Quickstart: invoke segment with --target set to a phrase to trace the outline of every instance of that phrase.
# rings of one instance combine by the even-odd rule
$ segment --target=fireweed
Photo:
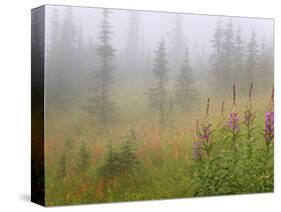
[[[273,144],[274,136],[274,90],[272,90],[272,94],[270,104],[269,103],[268,109],[265,115],[265,131],[264,135],[266,146],[269,147],[271,143],[272,144]]]
[[[264,138],[266,146],[266,149],[264,154],[263,169],[263,175],[261,179],[263,184],[265,188],[262,190],[267,191],[271,191],[270,189],[271,187],[272,189],[274,181],[273,183],[274,174],[272,158],[273,158],[273,152],[274,132],[274,89],[272,89],[271,101],[270,102],[268,106],[268,108],[265,114],[265,123]]]
[[[199,127],[198,120],[196,127],[196,142],[193,143],[194,159],[197,161],[192,168],[192,183],[195,187],[193,196],[199,196],[209,194],[218,194],[218,183],[216,186],[216,168],[215,170],[216,157],[212,158],[210,157],[211,151],[213,147],[212,136],[211,124],[209,120],[209,111],[210,101],[208,97],[207,103],[207,107],[206,114],[202,122]],[[206,155],[206,159],[202,160],[204,155]]]
[[[203,150],[206,154],[208,158],[210,154],[210,150],[211,132],[211,125],[209,121],[209,107],[210,101],[208,97],[207,104],[206,115],[203,121],[200,126],[198,121],[197,119],[196,126],[196,138],[194,143],[193,141],[193,152],[194,158],[195,160],[199,160],[203,158]]]
[[[220,116],[218,126],[218,128],[224,129],[226,128],[228,124],[227,125],[227,121],[224,114],[224,106],[225,104],[223,100],[221,107]]]
[[[250,129],[252,126],[254,122],[255,116],[255,111],[254,113],[253,108],[252,95],[253,83],[251,83],[251,87],[250,88],[248,102],[245,107],[244,116],[244,124],[246,125],[247,129]]]
[[[200,126],[199,130],[198,131],[198,140],[200,141],[207,156],[207,158],[209,158],[211,150],[212,145],[211,142],[211,124],[209,120],[209,112],[210,100],[208,97],[207,104],[206,115],[203,121]]]
[[[246,135],[248,150],[248,158],[250,159],[252,156],[252,144],[254,140],[253,136],[253,132],[256,128],[254,125],[255,113],[253,109],[252,93],[253,87],[253,83],[251,83],[247,105],[246,103],[244,113],[244,118],[243,122],[246,127]]]
[[[195,160],[201,160],[203,157],[202,143],[199,136],[199,123],[197,119],[196,124],[196,130],[195,141],[193,143],[193,155]]]
[[[232,139],[233,143],[235,143],[237,139],[239,131],[240,131],[239,123],[239,119],[238,114],[236,102],[236,96],[235,85],[233,85],[233,96],[232,109],[230,113],[229,112],[228,123],[228,128],[231,134]]]
[[[191,168],[192,184],[194,187],[193,196],[199,196],[236,193],[268,192],[273,190],[273,165],[272,148],[274,133],[273,127],[274,123],[273,102],[273,96],[271,101],[270,106],[265,115],[265,129],[262,137],[258,136],[258,128],[256,125],[256,118],[252,98],[253,84],[251,84],[248,101],[243,112],[239,118],[238,109],[236,102],[236,97],[235,86],[233,86],[233,99],[231,112],[226,117],[224,114],[224,102],[222,103],[217,131],[220,133],[225,133],[225,137],[217,133],[213,134],[213,128],[210,122],[209,115],[209,99],[207,103],[207,110],[206,115],[201,123],[196,125],[196,139],[193,145],[193,155],[195,162]],[[254,146],[254,141],[262,139],[264,139],[267,147],[266,149],[261,149],[256,142]],[[248,144],[255,148],[248,149]],[[237,140],[241,137],[241,143]],[[226,142],[215,142],[221,140]]]

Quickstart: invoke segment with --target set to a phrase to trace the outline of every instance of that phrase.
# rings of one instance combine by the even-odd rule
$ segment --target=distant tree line
[[[146,75],[148,70],[152,73],[149,82],[144,78],[147,89],[147,94],[149,105],[159,119],[159,131],[165,131],[175,106],[181,112],[188,113],[199,99],[199,86],[202,81],[197,82],[194,70],[198,67],[192,65],[186,39],[183,30],[181,14],[176,16],[171,35],[170,45],[166,44],[167,40],[163,38],[159,43],[157,48],[151,56],[149,49],[144,51],[144,44],[140,32],[140,16],[135,12],[129,13],[128,36],[126,43],[124,64],[119,67],[115,67],[116,51],[112,44],[114,28],[110,22],[110,10],[106,9],[102,10],[102,19],[99,26],[97,39],[94,43],[91,38],[85,42],[82,25],[74,22],[72,9],[70,7],[66,9],[64,17],[60,20],[58,12],[55,7],[49,22],[51,28],[47,51],[47,97],[48,105],[54,105],[56,109],[63,109],[74,101],[82,93],[86,93],[89,97],[84,101],[83,108],[93,116],[104,129],[108,128],[116,114],[116,107],[112,97],[113,91],[113,84],[122,80],[119,76],[120,69],[128,69],[129,79],[138,77],[133,69]],[[209,62],[209,71],[210,77],[208,88],[212,88],[216,96],[224,96],[230,93],[229,89],[234,83],[238,90],[247,90],[251,82],[258,84],[257,88],[266,89],[272,85],[273,65],[273,44],[268,44],[265,39],[260,44],[257,40],[255,31],[253,30],[249,40],[244,40],[239,25],[235,28],[231,19],[225,24],[218,18],[211,43],[212,52]]]
[[[256,33],[254,29],[253,30],[249,41],[242,40],[241,29],[239,25],[235,31],[231,18],[228,21],[225,27],[220,19],[217,19],[216,28],[211,41],[213,52],[210,57],[212,84],[215,92],[219,95],[225,95],[229,93],[228,88],[232,87],[228,85],[236,84],[241,90],[247,89],[252,82],[259,84],[258,88],[264,89],[272,86],[273,64],[273,45],[268,45],[264,39],[260,45],[256,38]]]

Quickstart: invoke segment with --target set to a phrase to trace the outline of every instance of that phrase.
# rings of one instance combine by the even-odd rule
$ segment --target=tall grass
[[[88,115],[84,114],[74,106],[67,113],[52,117],[47,122],[46,145],[46,199],[47,205],[53,205],[141,200],[234,194],[265,192],[272,192],[274,187],[273,151],[274,129],[273,93],[266,106],[263,96],[253,98],[253,86],[251,84],[248,97],[242,100],[236,97],[235,85],[233,88],[233,95],[223,101],[208,97],[206,105],[200,104],[191,113],[183,114],[173,111],[173,123],[166,132],[160,134],[157,128],[157,119],[148,111],[142,111],[138,103],[134,109],[131,103],[123,122],[118,119],[110,130],[104,131]],[[126,114],[125,109],[121,109],[122,116]]]

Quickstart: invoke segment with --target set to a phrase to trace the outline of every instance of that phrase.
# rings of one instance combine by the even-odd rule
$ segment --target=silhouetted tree
[[[82,143],[80,147],[79,152],[77,164],[78,171],[82,173],[82,172],[86,171],[89,167],[90,163],[90,153],[87,149],[84,143]]]
[[[272,87],[273,81],[272,77],[273,73],[273,59],[272,50],[270,46],[270,45],[267,44],[265,39],[263,39],[261,45],[260,50],[260,54],[258,58],[258,69],[257,78],[259,79],[258,82],[262,90],[267,89]]]
[[[67,172],[66,171],[66,154],[64,151],[60,158],[58,166],[58,171],[57,169],[58,177],[64,178],[65,177],[66,177]]]
[[[114,109],[114,105],[110,98],[111,93],[111,89],[113,81],[113,70],[112,61],[115,55],[115,50],[110,43],[112,33],[111,30],[112,26],[110,24],[109,19],[109,15],[110,11],[107,9],[103,9],[103,18],[101,22],[100,29],[99,37],[100,43],[96,48],[97,54],[100,60],[100,66],[94,75],[93,88],[93,96],[88,99],[88,103],[86,107],[87,110],[96,114],[98,120],[101,125],[106,128],[109,122],[112,117]]]
[[[223,89],[220,89],[228,93],[227,91],[228,89],[226,88],[230,87],[229,84],[233,84],[233,79],[235,75],[233,75],[233,62],[235,49],[234,42],[234,37],[233,24],[231,19],[230,18],[226,26],[226,28],[224,34],[224,40],[222,48],[223,52],[222,59],[223,68],[222,66],[223,72],[222,72],[224,80],[222,81],[223,83],[221,85]]]
[[[242,84],[240,83],[242,77],[243,79],[244,67],[244,55],[245,57],[244,50],[244,46],[241,34],[241,30],[239,25],[238,27],[235,38],[234,49],[234,59],[233,64],[234,62],[233,73],[233,84],[236,84],[240,88]]]
[[[167,58],[166,48],[164,40],[163,40],[159,43],[158,48],[155,52],[156,56],[154,60],[154,65],[153,74],[156,81],[155,82],[154,86],[148,89],[148,95],[150,103],[151,108],[155,110],[159,117],[159,125],[160,131],[164,131],[166,123],[165,125],[166,120],[165,119],[165,115],[167,111],[167,94],[168,66],[167,68],[168,63],[166,58]]]
[[[255,81],[255,73],[257,69],[258,61],[258,52],[259,54],[258,48],[258,44],[256,40],[256,34],[254,30],[253,29],[250,41],[247,46],[247,55],[245,71],[245,76],[244,87],[245,89],[249,86],[251,82]]]
[[[186,52],[184,60],[181,69],[180,73],[177,79],[175,87],[176,87],[176,101],[182,112],[189,112],[192,107],[197,99],[197,93],[194,88],[194,79],[191,66],[190,64],[189,53],[188,49],[186,49]]]
[[[216,28],[213,39],[211,40],[213,51],[213,52],[210,57],[210,61],[212,66],[212,71],[213,83],[215,90],[216,91],[220,93],[221,93],[222,88],[221,90],[223,83],[224,85],[224,71],[222,67],[223,53],[223,47],[224,31],[222,25],[221,19],[218,19],[216,23]]]
[[[113,150],[112,141],[111,139],[108,146],[106,158],[104,163],[100,168],[100,175],[109,179],[113,177],[113,176],[117,176],[120,173],[121,169],[120,159],[119,152]]]
[[[131,136],[127,136],[123,142],[122,147],[121,145],[120,157],[121,167],[122,171],[129,172],[133,170],[137,165],[138,163],[135,151],[136,151],[136,140],[133,136],[133,133]]]

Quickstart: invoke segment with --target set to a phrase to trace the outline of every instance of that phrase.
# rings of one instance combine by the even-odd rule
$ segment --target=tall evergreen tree
[[[267,44],[265,39],[263,39],[261,43],[260,52],[260,54],[258,60],[258,71],[257,75],[259,80],[259,84],[262,89],[267,89],[272,87],[273,82],[272,78],[273,74],[273,66],[272,62],[273,58],[272,51],[269,45]]]
[[[112,33],[111,29],[112,27],[109,21],[109,17],[110,11],[107,9],[103,9],[103,18],[101,22],[100,28],[100,32],[98,37],[101,43],[96,47],[97,54],[100,60],[100,66],[94,75],[93,88],[93,96],[88,100],[88,104],[85,108],[90,112],[95,113],[97,118],[99,122],[103,127],[107,127],[108,124],[112,117],[114,110],[114,105],[111,99],[111,89],[113,81],[113,70],[112,61],[115,55],[115,50],[112,46],[110,42]]]
[[[62,178],[66,177],[67,174],[66,169],[66,154],[67,153],[63,152],[60,158],[58,165],[58,169],[57,171],[58,177]]]
[[[79,150],[78,161],[77,165],[78,171],[82,173],[82,172],[86,171],[89,167],[90,163],[90,153],[86,148],[85,144],[83,143],[82,143]]]
[[[243,76],[244,70],[243,72],[244,66],[244,45],[241,34],[241,29],[239,25],[235,36],[234,59],[233,64],[234,62],[233,73],[233,84],[239,85],[238,86],[240,89],[241,85],[241,84],[239,79],[243,78]]]
[[[210,57],[210,61],[212,65],[212,72],[213,84],[216,92],[222,93],[220,91],[224,89],[221,89],[224,82],[223,72],[224,72],[222,65],[223,59],[223,47],[224,31],[221,19],[218,19],[216,23],[216,29],[212,39],[211,42],[213,50],[213,52]]]
[[[168,65],[167,59],[166,46],[164,40],[163,40],[159,43],[158,48],[155,52],[156,56],[154,60],[154,65],[153,74],[156,81],[155,82],[154,86],[148,89],[148,94],[151,108],[155,110],[159,117],[159,128],[161,132],[164,131],[166,123],[166,119],[165,118],[167,110],[167,89],[168,73],[168,69],[167,65]]]
[[[188,49],[187,47],[185,57],[182,65],[181,70],[175,85],[176,89],[176,101],[182,112],[189,112],[197,98],[197,94],[195,90],[194,89],[194,79],[192,71],[192,68],[190,64],[189,53]]]
[[[253,29],[250,41],[247,46],[247,55],[245,71],[245,76],[244,87],[245,89],[249,86],[251,82],[255,81],[255,74],[257,69],[258,61],[258,52],[259,54],[258,48],[258,44],[256,40],[256,34],[254,30]]]
[[[230,18],[226,26],[226,28],[224,34],[223,51],[222,59],[223,67],[223,71],[222,72],[224,80],[222,81],[223,83],[221,85],[223,89],[220,89],[227,92],[228,88],[230,84],[233,84],[233,77],[234,79],[233,70],[233,61],[235,49],[234,44],[234,37],[233,24],[231,19]]]

